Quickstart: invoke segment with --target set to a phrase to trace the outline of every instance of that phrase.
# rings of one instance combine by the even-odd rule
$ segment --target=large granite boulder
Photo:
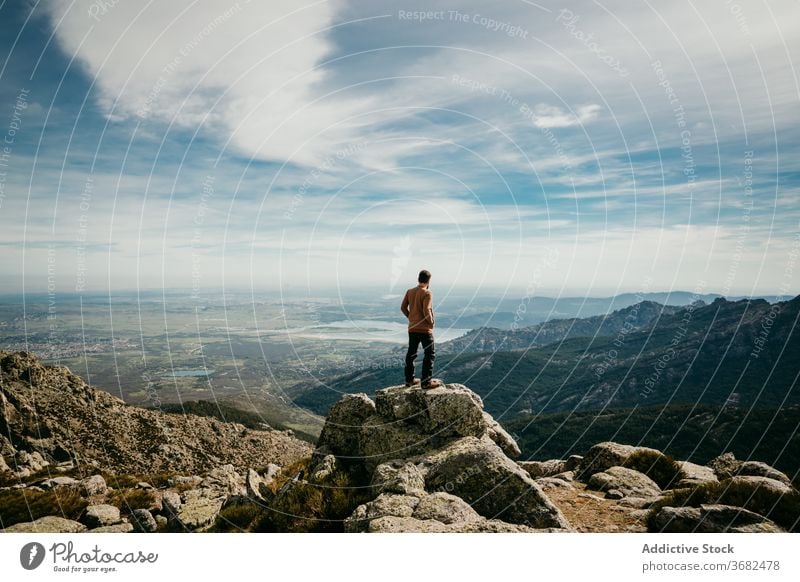
[[[698,507],[663,507],[655,514],[650,522],[650,531],[676,533],[742,533],[783,532],[784,530],[768,519],[758,514],[739,507],[717,504],[711,504]]]
[[[569,528],[569,524],[558,509],[547,497],[531,477],[504,453],[489,437],[465,437],[422,458],[417,464],[425,476],[426,491],[439,490],[454,494],[466,501],[482,516],[539,528],[557,527]]]
[[[623,466],[628,458],[635,453],[642,452],[648,452],[658,455],[663,455],[660,451],[646,447],[627,445],[608,441],[599,443],[591,447],[584,456],[576,473],[576,478],[582,481],[587,481],[594,474],[616,466]]]
[[[686,461],[675,461],[680,468],[681,472],[679,480],[671,487],[676,488],[681,488],[694,486],[718,481],[718,477],[712,468]]]
[[[661,494],[661,489],[650,477],[638,471],[623,467],[616,466],[593,474],[587,484],[589,488],[606,492],[617,491],[624,497],[633,497],[646,498],[655,497]]]
[[[483,402],[477,394],[460,384],[450,384],[430,390],[422,390],[418,387],[396,386],[378,390],[374,402],[364,394],[346,395],[332,407],[318,442],[318,455],[332,454],[342,461],[362,464],[370,475],[379,465],[388,461],[416,456],[441,447],[457,439],[469,436],[478,438],[486,436],[500,447],[506,455],[517,456],[521,453],[513,439],[483,408]]]
[[[91,528],[113,525],[121,521],[120,510],[115,506],[108,504],[100,504],[96,505],[91,505],[86,508],[81,516],[80,521],[88,527]]]
[[[736,475],[745,476],[751,476],[764,477],[781,482],[788,486],[792,485],[791,479],[784,473],[763,462],[757,461],[745,461],[738,468]]]
[[[345,521],[345,532],[397,533],[464,533],[481,532],[485,533],[555,531],[551,528],[539,530],[520,524],[514,524],[495,519],[487,519],[479,514],[467,503],[459,497],[442,492],[429,494],[423,493],[417,496],[390,494],[381,494],[374,500],[358,507],[350,518]]]

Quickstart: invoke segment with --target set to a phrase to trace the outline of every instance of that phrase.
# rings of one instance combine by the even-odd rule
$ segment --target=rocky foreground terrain
[[[611,442],[597,443],[580,456],[544,461],[523,461],[515,440],[484,410],[481,397],[460,383],[426,391],[398,386],[377,390],[374,400],[363,394],[346,394],[331,408],[316,449],[284,432],[248,430],[239,425],[188,415],[174,415],[130,407],[107,393],[92,389],[64,368],[45,366],[29,354],[0,352],[2,415],[0,419],[0,526],[6,531],[99,532],[220,531],[467,532],[569,532],[573,531],[768,532],[797,531],[800,520],[800,494],[788,476],[761,462],[737,459],[728,452],[704,465],[675,460],[654,449]]]

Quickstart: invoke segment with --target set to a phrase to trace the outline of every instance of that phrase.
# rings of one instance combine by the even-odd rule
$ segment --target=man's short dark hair
[[[431,273],[427,270],[421,270],[419,273],[418,278],[418,282],[421,283],[428,283],[431,277]]]

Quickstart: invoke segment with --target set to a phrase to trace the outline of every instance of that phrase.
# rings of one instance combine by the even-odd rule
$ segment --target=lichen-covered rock
[[[168,515],[176,515],[182,504],[182,500],[180,494],[176,491],[167,489],[161,493],[162,511]]]
[[[503,453],[501,449],[489,438],[464,437],[422,458],[418,464],[424,475],[427,491],[441,490],[456,495],[466,501],[482,516],[539,528],[556,527],[569,528],[568,522],[529,475]]]
[[[779,481],[789,486],[792,485],[791,479],[784,473],[763,462],[757,461],[746,461],[741,464],[736,472],[736,475],[745,476],[753,476],[764,477]]]
[[[80,521],[88,527],[92,528],[111,525],[121,522],[121,517],[119,508],[108,504],[99,504],[97,505],[91,505],[86,508],[81,516]]]
[[[133,525],[129,522],[123,522],[117,524],[105,526],[98,527],[91,530],[91,533],[128,533],[134,531]]]
[[[675,461],[681,470],[680,478],[672,488],[681,488],[711,482],[717,482],[718,478],[714,471],[710,467],[700,465],[686,461]]]
[[[151,533],[157,531],[158,525],[151,512],[146,509],[136,509],[131,512],[130,519],[135,531],[143,533]]]
[[[46,490],[62,487],[79,487],[79,481],[71,477],[65,476],[59,476],[53,478],[47,479],[38,484],[42,488]]]
[[[550,477],[563,472],[566,471],[566,460],[555,459],[554,460],[540,461],[521,461],[517,463],[533,478],[536,479],[543,477]]]
[[[413,512],[412,517],[422,520],[432,519],[445,524],[462,523],[477,521],[482,519],[480,515],[467,503],[459,497],[443,492],[439,492],[421,497]]]
[[[739,507],[716,504],[711,504],[698,507],[663,507],[656,513],[651,521],[651,531],[660,532],[683,533],[693,532],[702,533],[732,533],[783,532],[784,530],[768,519],[758,514]]]
[[[80,481],[78,485],[81,495],[87,497],[99,495],[104,495],[107,491],[107,485],[105,479],[100,475],[93,475]]]
[[[411,517],[419,501],[419,497],[395,494],[382,493],[372,501],[358,506],[352,514],[344,522],[345,532],[354,532],[365,531],[372,520],[387,516],[404,517]]]
[[[424,476],[420,470],[414,463],[402,461],[394,461],[396,462],[384,463],[375,468],[372,479],[372,486],[381,492],[397,493],[410,495],[417,494],[424,492],[425,484]]]
[[[513,524],[494,519],[485,519],[460,498],[446,493],[438,492],[431,494],[423,493],[419,496],[383,494],[371,502],[359,506],[350,518],[345,521],[345,531],[350,532],[393,533],[407,532],[420,533],[462,533],[481,532],[486,533],[543,531],[519,524]],[[546,531],[558,531],[551,528]]]
[[[647,451],[657,454],[662,454],[661,452],[651,448],[621,444],[615,442],[607,441],[595,445],[591,447],[583,457],[575,477],[582,481],[587,481],[594,474],[605,470],[615,466],[623,466],[625,462],[634,452]]]
[[[11,526],[0,531],[7,533],[79,533],[87,531],[87,527],[81,523],[71,520],[56,516],[46,516],[31,522],[19,523]]]
[[[622,495],[618,498],[630,496],[639,497],[651,497],[658,496],[661,492],[659,486],[648,476],[638,471],[624,467],[614,466],[600,472],[594,473],[588,481],[588,488],[606,492],[617,491]],[[606,495],[610,498],[614,496]]]
[[[362,456],[360,442],[361,428],[365,420],[375,414],[375,403],[365,394],[360,393],[356,394],[346,394],[335,404],[331,407],[318,441],[318,448],[326,448],[338,457],[349,458]]]
[[[201,531],[211,526],[215,521],[225,501],[225,497],[209,497],[209,489],[195,489],[184,492],[182,498],[182,502],[175,515],[175,519],[179,528],[191,531]]]
[[[236,472],[232,464],[222,466],[212,469],[200,483],[200,488],[208,489],[221,496],[231,496],[235,495],[242,496],[246,496],[246,489],[243,477]]]
[[[334,473],[336,469],[336,457],[330,453],[322,457],[314,466],[308,481],[318,484],[322,483]]]

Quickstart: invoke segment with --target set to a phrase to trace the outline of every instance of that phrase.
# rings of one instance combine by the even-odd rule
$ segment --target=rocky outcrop
[[[379,496],[374,500],[360,506],[345,524],[347,531],[522,531],[556,528],[569,529],[568,522],[526,471],[509,457],[519,455],[519,449],[511,436],[484,410],[481,398],[462,384],[450,384],[424,392],[418,387],[391,387],[377,391],[374,403],[364,394],[346,395],[332,408],[321,435],[312,474],[323,471],[335,461],[357,473],[364,474]]]
[[[759,533],[763,532],[778,533],[785,531],[772,521],[758,514],[739,507],[714,504],[697,507],[665,507],[660,509],[653,518],[653,531],[675,533]]]
[[[17,465],[9,467],[23,479],[54,462],[71,461],[82,467],[96,465],[108,471],[128,473],[177,472],[201,473],[229,462],[240,470],[273,462],[283,466],[310,454],[312,446],[283,432],[252,430],[241,425],[188,414],[172,414],[129,406],[109,393],[92,388],[65,367],[44,365],[39,359],[25,352],[11,353],[0,351],[0,432],[17,454]]]

